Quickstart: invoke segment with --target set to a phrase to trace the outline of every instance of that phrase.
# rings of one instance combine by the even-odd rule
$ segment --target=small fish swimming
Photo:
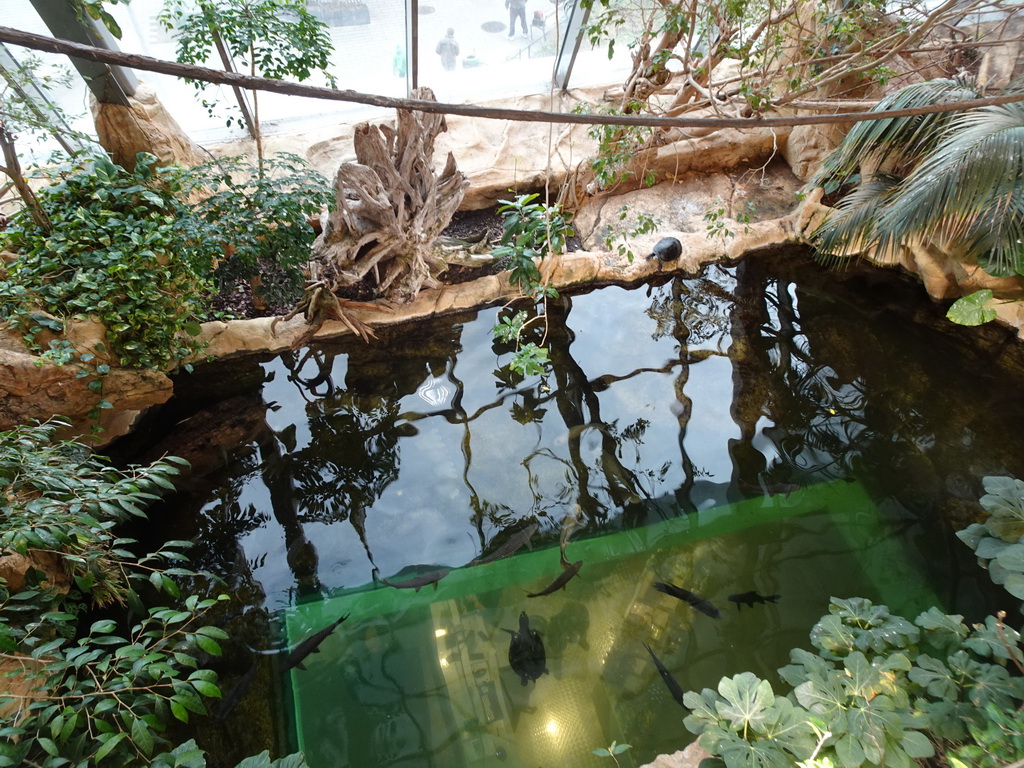
[[[536,593],[527,593],[527,597],[531,598],[548,595],[562,588],[574,577],[578,574],[583,564],[582,560],[569,564],[565,561],[563,556],[563,572],[547,587],[541,591]]]
[[[512,555],[527,544],[539,527],[538,522],[534,522],[525,528],[513,534],[497,549],[488,556],[471,561],[468,565],[473,566],[490,563]]]
[[[671,695],[680,706],[686,708],[684,701],[684,692],[680,684],[645,642],[644,647],[646,648]]]
[[[756,604],[777,603],[781,596],[779,595],[761,595],[755,591],[750,591],[745,593],[729,595],[727,599],[737,604],[737,610],[741,610],[742,606],[745,605],[752,608]]]
[[[582,509],[577,503],[572,511],[563,519],[559,542],[561,559],[560,559],[563,569],[569,569],[571,566],[564,552],[572,534],[578,526],[580,518],[582,514]]]
[[[286,655],[283,666],[286,671],[293,668],[304,670],[304,660],[312,653],[319,652],[319,646],[338,626],[348,618],[348,613],[327,626],[305,638],[292,650]]]
[[[414,589],[417,593],[422,587],[433,584],[436,591],[438,582],[450,573],[450,569],[443,568],[436,570],[427,572],[406,580],[398,582],[392,582],[385,579],[376,577],[376,570],[375,573],[375,580],[379,580],[383,584],[398,589]]]
[[[660,582],[656,582],[652,585],[655,589],[663,593],[677,598],[686,602],[699,611],[713,618],[720,618],[722,613],[709,601],[701,596],[673,584]]]
[[[546,666],[546,653],[540,634],[530,627],[528,616],[524,610],[519,617],[519,631],[503,629],[511,635],[508,657],[511,668],[521,679],[521,685],[526,686],[529,680],[535,681],[544,674],[548,673]]]

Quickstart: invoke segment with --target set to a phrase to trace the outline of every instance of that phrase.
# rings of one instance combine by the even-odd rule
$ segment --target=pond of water
[[[639,765],[693,740],[653,657],[687,689],[714,687],[721,676],[750,670],[771,680],[834,597],[866,596],[910,617],[931,604],[975,619],[995,609],[1002,598],[952,533],[972,520],[986,474],[1022,474],[1024,419],[1017,343],[1002,330],[952,328],[911,282],[877,272],[826,273],[797,251],[627,290],[613,286],[552,301],[547,316],[548,374],[524,378],[509,370],[510,348],[491,339],[502,309],[385,330],[379,343],[338,342],[261,361],[210,367],[207,377],[180,382],[183,395],[123,448],[136,458],[161,450],[192,458],[197,470],[154,516],[153,536],[196,540],[195,563],[224,577],[234,600],[221,620],[234,639],[220,666],[226,697],[205,741],[225,763],[268,747],[278,754],[301,747],[313,768],[421,766],[600,766],[592,750],[615,741],[632,744],[621,765]]]

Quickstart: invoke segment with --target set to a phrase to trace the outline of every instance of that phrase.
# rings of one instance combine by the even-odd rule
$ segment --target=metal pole
[[[561,90],[567,90],[571,74],[582,39],[581,30],[589,19],[590,7],[581,8],[578,0],[570,0],[560,6],[563,8],[568,6],[568,15],[562,40],[559,46],[554,69],[554,85]]]
[[[116,42],[106,29],[89,18],[80,14],[69,0],[30,0],[41,19],[55,37],[113,51],[120,51]],[[135,94],[139,83],[132,71],[119,66],[101,64],[81,59],[70,57],[71,62],[79,72],[88,87],[100,102],[128,106],[128,98]]]

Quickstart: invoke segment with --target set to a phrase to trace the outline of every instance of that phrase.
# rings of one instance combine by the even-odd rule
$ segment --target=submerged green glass
[[[835,481],[674,517],[642,527],[567,543],[566,559],[584,564],[563,590],[531,599],[562,572],[558,546],[527,551],[487,564],[454,568],[436,584],[416,591],[369,583],[287,611],[288,644],[293,646],[344,615],[349,616],[299,668],[289,670],[296,741],[311,766],[480,766],[593,765],[592,749],[613,736],[642,741],[645,748],[621,758],[624,766],[646,758],[659,733],[679,746],[688,739],[680,723],[684,712],[673,700],[643,644],[647,644],[684,689],[712,686],[730,669],[777,666],[777,650],[806,644],[806,633],[831,595],[868,595],[910,616],[939,600],[908,562],[899,539],[887,535],[875,505],[858,482]],[[544,671],[535,682],[519,676],[510,664],[510,646],[523,611],[544,645]],[[721,613],[719,619],[653,587],[663,581],[697,593]]]

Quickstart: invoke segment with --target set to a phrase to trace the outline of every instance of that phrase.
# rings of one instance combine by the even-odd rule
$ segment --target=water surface
[[[237,601],[223,621],[238,641],[222,668],[226,690],[243,679],[238,698],[221,713],[236,735],[215,746],[225,761],[269,747],[279,753],[301,745],[313,766],[588,766],[599,761],[590,751],[613,740],[633,744],[622,765],[638,765],[693,740],[645,645],[687,689],[714,686],[722,675],[751,670],[770,679],[834,597],[864,596],[911,616],[933,603],[977,619],[1000,599],[952,532],[972,520],[985,474],[1020,474],[1022,414],[1018,352],[1011,336],[997,329],[952,329],[912,283],[875,272],[824,273],[798,251],[631,290],[611,287],[559,299],[548,306],[549,373],[526,379],[509,370],[510,347],[493,342],[490,330],[505,309],[385,330],[379,343],[339,342],[216,371],[163,413],[180,424],[158,448],[192,457],[198,471],[166,509],[160,535],[198,540],[197,563],[225,577]],[[545,646],[544,672],[524,685],[508,656],[523,611]],[[349,616],[298,669],[275,656],[345,614]],[[566,547],[567,560],[584,564],[563,590],[530,599],[560,574],[559,535],[568,518],[579,519]],[[515,557],[484,565],[468,566],[534,522],[538,531]],[[657,581],[676,583],[708,599],[721,615],[716,619],[652,588]],[[431,571],[448,571],[436,588],[396,589],[384,585]],[[728,599],[748,592],[779,598],[748,606]]]

